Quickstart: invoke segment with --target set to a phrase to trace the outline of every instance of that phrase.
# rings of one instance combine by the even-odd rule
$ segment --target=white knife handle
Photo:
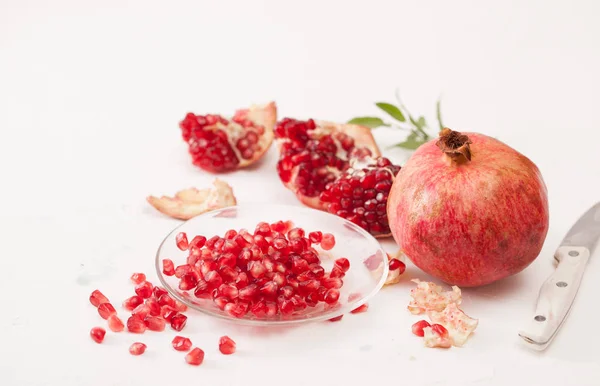
[[[540,290],[535,313],[527,327],[519,332],[520,336],[535,349],[542,350],[546,348],[567,316],[578,290],[590,253],[588,249],[583,247],[562,246],[556,252],[555,257],[559,262],[555,272],[545,281]]]

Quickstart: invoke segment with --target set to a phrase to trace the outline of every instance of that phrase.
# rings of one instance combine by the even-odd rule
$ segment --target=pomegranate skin
[[[471,161],[455,163],[436,145],[437,140],[433,140],[419,147],[399,172],[390,192],[387,209],[392,236],[409,259],[421,270],[449,284],[465,287],[482,286],[521,272],[536,259],[540,252],[548,232],[549,216],[547,189],[537,166],[525,156],[498,140],[478,133],[463,133],[470,139]]]

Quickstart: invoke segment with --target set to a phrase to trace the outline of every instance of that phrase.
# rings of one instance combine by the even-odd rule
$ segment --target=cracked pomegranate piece
[[[172,345],[175,350],[180,351],[186,352],[191,348],[192,344],[191,339],[180,336],[175,336],[173,340],[172,341]]]
[[[273,131],[277,118],[277,108],[274,102],[263,105],[254,105],[247,109],[237,110],[231,120],[219,115],[196,115],[189,112],[180,124],[183,139],[188,143],[188,148],[193,164],[211,173],[220,173],[246,167],[259,160],[271,145],[274,137]]]
[[[435,348],[435,347],[442,348],[449,348],[452,346],[452,342],[448,332],[442,325],[436,324],[431,325],[431,326],[423,328],[424,338],[424,343],[426,347]]]
[[[97,307],[101,304],[104,303],[109,303],[109,299],[98,290],[94,290],[91,294],[89,299],[91,304]]]
[[[228,355],[233,354],[236,350],[236,344],[230,337],[226,336],[222,336],[219,341],[219,349],[222,354]]]
[[[286,118],[276,124],[275,133],[280,155],[277,168],[280,179],[287,188],[293,191],[301,202],[308,206],[338,215],[362,227],[376,237],[386,237],[391,234],[386,213],[387,198],[394,178],[401,168],[382,156],[369,129],[362,126],[311,120],[303,121]]]
[[[197,366],[201,365],[204,359],[204,351],[197,347],[193,349],[185,356],[185,359],[188,364]]]
[[[424,282],[417,279],[411,280],[418,286],[410,291],[410,295],[412,299],[407,307],[410,312],[415,315],[424,313],[430,311],[443,311],[448,304],[454,303],[457,305],[461,305],[461,290],[456,286],[452,286],[452,291],[444,291],[443,287],[431,282]]]
[[[230,185],[216,178],[213,182],[213,188],[198,189],[194,188],[185,189],[177,192],[174,197],[163,196],[159,197],[151,196],[147,197],[147,201],[156,209],[164,214],[177,219],[187,220],[206,212],[231,206],[235,206],[237,202]],[[193,239],[189,246],[196,246]],[[195,240],[198,243],[202,240]]]
[[[97,343],[102,343],[104,339],[106,332],[103,328],[99,327],[95,327],[91,329],[90,334],[91,338]]]
[[[131,355],[138,356],[143,354],[146,350],[147,346],[143,343],[139,342],[135,342],[129,347],[129,351]]]
[[[444,310],[440,312],[434,311],[429,311],[428,315],[432,322],[442,325],[447,329],[451,340],[454,346],[463,346],[469,337],[478,325],[478,320],[468,316],[460,309],[458,307],[456,303],[451,303],[446,306]]]

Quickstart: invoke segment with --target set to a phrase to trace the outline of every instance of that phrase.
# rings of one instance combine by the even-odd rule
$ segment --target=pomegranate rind
[[[388,270],[388,275],[385,282],[384,281],[384,286],[387,286],[399,283],[401,280],[402,275],[398,269],[396,270]],[[385,261],[385,264],[389,264],[390,261],[394,258],[404,262],[402,250],[399,250],[393,255],[386,253],[387,257],[387,261]],[[382,275],[383,267],[383,259],[380,259],[381,262],[379,264],[376,268],[371,270],[371,274],[376,278],[380,277]],[[376,258],[374,255],[370,258]]]
[[[452,291],[444,291],[443,287],[431,282],[421,281],[417,278],[412,280],[418,286],[410,291],[410,295],[412,299],[407,307],[412,314],[417,315],[432,311],[442,312],[449,304],[461,305],[462,300],[460,287],[452,286]]]
[[[449,348],[453,345],[450,336],[441,336],[433,331],[431,327],[426,327],[423,329],[424,335],[424,346],[431,348]]]
[[[235,139],[230,139],[230,143],[240,162],[239,167],[245,167],[259,160],[270,147],[274,139],[274,128],[277,121],[277,108],[275,102],[271,102],[261,105],[253,105],[247,109],[236,110],[235,117],[238,118],[246,119],[253,122],[254,124],[262,126],[265,130],[264,134],[259,136],[258,145],[259,143],[259,148],[250,159],[245,159],[240,155],[238,150],[235,146]]]
[[[177,192],[174,197],[162,196],[161,197],[151,196],[147,196],[147,202],[160,212],[170,217],[182,220],[188,220],[196,216],[214,210],[237,205],[237,201],[234,195],[232,187],[225,182],[216,178],[213,182],[213,188],[206,188],[202,189],[190,188],[182,190]]]
[[[478,319],[471,318],[467,315],[454,303],[451,303],[446,306],[444,310],[440,312],[434,311],[430,311],[427,313],[432,322],[443,325],[448,331],[453,344],[455,346],[459,347],[464,345],[478,325]]]

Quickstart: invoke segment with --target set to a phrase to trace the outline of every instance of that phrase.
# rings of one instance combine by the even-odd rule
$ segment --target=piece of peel
[[[450,336],[442,336],[434,332],[431,327],[426,327],[423,329],[424,333],[424,343],[426,347],[435,348],[449,348],[453,345]]]
[[[443,311],[448,304],[455,303],[456,305],[460,305],[462,300],[460,287],[452,286],[452,291],[444,291],[443,287],[431,282],[424,282],[417,279],[411,280],[417,284],[417,287],[411,290],[410,295],[412,298],[407,308],[413,314],[418,315],[432,310],[435,311]]]
[[[478,320],[472,318],[467,315],[454,303],[451,303],[446,306],[444,310],[440,312],[436,311],[429,311],[428,315],[432,322],[443,325],[448,331],[454,346],[463,346],[471,334],[476,328],[478,324]]]
[[[208,188],[202,189],[190,188],[182,190],[176,193],[174,197],[170,197],[164,196],[160,197],[151,196],[147,197],[147,201],[156,209],[164,214],[177,219],[187,220],[209,211],[236,205],[237,202],[232,189],[227,183],[216,178],[213,183],[214,188]]]
[[[380,277],[382,273],[383,269],[383,259],[378,255],[372,255],[364,261],[365,266],[370,270],[372,275],[376,278]],[[401,282],[401,277],[400,270],[388,271],[388,275],[385,282],[384,281],[384,286],[392,285]],[[388,264],[391,259],[395,258],[404,262],[402,250],[399,250],[393,255],[386,253],[387,257],[387,261],[384,263]]]

